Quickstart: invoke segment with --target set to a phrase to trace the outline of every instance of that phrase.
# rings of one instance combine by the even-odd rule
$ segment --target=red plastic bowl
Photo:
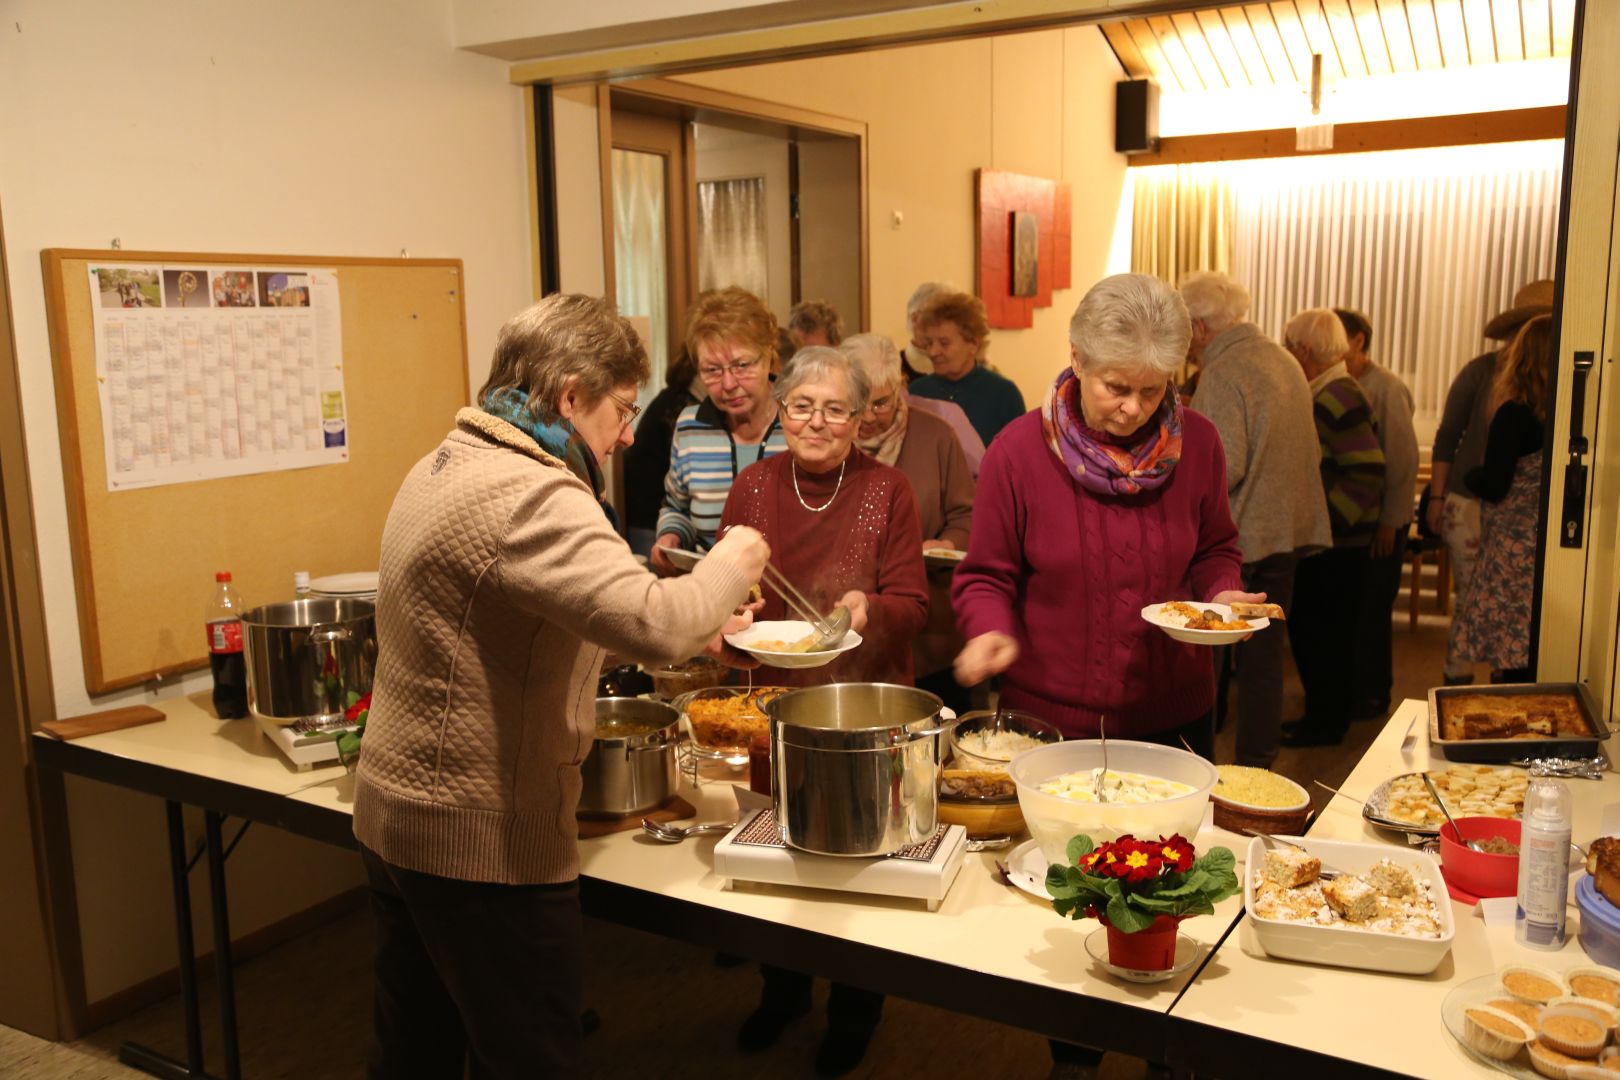
[[[1520,856],[1491,854],[1471,850],[1459,842],[1450,824],[1446,822],[1440,828],[1440,844],[1442,871],[1448,882],[1465,892],[1480,898],[1516,896]],[[1488,817],[1464,817],[1456,819],[1457,826],[1465,839],[1481,842],[1498,836],[1518,846],[1521,838],[1521,821]]]

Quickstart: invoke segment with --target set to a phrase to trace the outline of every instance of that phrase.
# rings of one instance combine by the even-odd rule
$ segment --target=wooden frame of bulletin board
[[[248,607],[291,598],[294,571],[308,570],[313,576],[376,569],[383,521],[407,469],[441,441],[469,396],[462,261],[455,259],[388,259],[48,249],[42,254],[85,678],[91,694],[113,690],[207,666],[203,616],[213,596],[215,571],[228,570]],[[330,269],[338,280],[349,455],[344,463],[109,492],[95,353],[96,343],[88,269],[93,264],[143,262],[229,268],[291,266]]]

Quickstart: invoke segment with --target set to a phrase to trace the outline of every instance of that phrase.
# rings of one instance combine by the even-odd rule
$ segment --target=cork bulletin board
[[[248,607],[291,598],[293,572],[308,569],[313,576],[376,569],[383,521],[406,470],[442,440],[468,395],[463,269],[460,260],[388,259],[47,249],[42,254],[80,631],[87,688],[97,694],[208,665],[203,625],[216,571],[228,570]],[[90,269],[100,264],[139,262],[212,268],[320,268],[336,279],[341,315],[341,377],[346,410],[347,458],[340,462],[118,490],[110,486],[96,353],[95,306]]]

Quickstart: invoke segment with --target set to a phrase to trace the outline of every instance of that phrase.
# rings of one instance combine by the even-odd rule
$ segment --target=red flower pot
[[[1134,933],[1119,931],[1102,916],[1101,921],[1106,929],[1110,963],[1117,967],[1140,971],[1155,971],[1168,970],[1174,965],[1179,922],[1187,916],[1159,915],[1149,927]]]

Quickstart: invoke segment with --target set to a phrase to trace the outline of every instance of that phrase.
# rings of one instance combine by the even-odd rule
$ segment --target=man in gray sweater
[[[1369,403],[1385,461],[1385,481],[1382,513],[1370,546],[1357,633],[1352,685],[1356,697],[1351,703],[1351,719],[1383,718],[1388,712],[1393,682],[1391,612],[1399,591],[1408,536],[1414,510],[1419,451],[1413,423],[1414,406],[1409,388],[1393,371],[1372,361],[1368,353],[1373,335],[1369,320],[1359,311],[1334,308],[1351,347],[1344,357],[1348,373],[1359,382]]]
[[[1243,557],[1242,575],[1245,590],[1262,593],[1287,611],[1292,601],[1295,566],[1301,557],[1332,545],[1331,527],[1318,465],[1321,458],[1309,385],[1292,355],[1246,320],[1250,299],[1247,289],[1222,273],[1198,272],[1185,276],[1179,288],[1192,320],[1192,357],[1200,363],[1199,383],[1191,406],[1213,421],[1223,440],[1231,512],[1239,528]],[[1240,683],[1236,756],[1238,764],[1268,767],[1277,755],[1281,731],[1282,688],[1286,635],[1276,626],[1253,636],[1222,661],[1222,690],[1234,658],[1239,665]],[[1218,711],[1226,699],[1223,692],[1217,700]]]

